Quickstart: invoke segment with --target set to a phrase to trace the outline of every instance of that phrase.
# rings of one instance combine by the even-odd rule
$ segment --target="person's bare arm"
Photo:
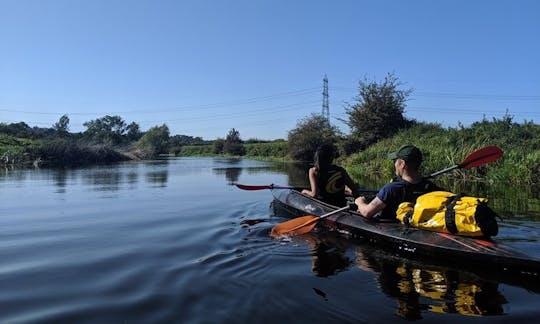
[[[302,190],[302,193],[312,197],[316,197],[318,194],[317,175],[317,171],[315,167],[313,167],[309,169],[310,190],[306,189]]]
[[[381,211],[386,207],[386,204],[381,200],[377,197],[376,197],[370,202],[368,204],[364,196],[363,196],[356,198],[355,203],[358,207],[358,212],[363,216],[367,218],[371,218],[376,214]]]

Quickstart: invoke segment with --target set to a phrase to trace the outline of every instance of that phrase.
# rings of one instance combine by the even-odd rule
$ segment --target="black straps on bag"
[[[445,218],[446,227],[449,232],[453,234],[457,234],[459,232],[458,231],[455,219],[455,213],[454,208],[456,204],[464,195],[465,194],[461,193],[459,194],[448,198],[448,199],[445,204],[446,205]]]

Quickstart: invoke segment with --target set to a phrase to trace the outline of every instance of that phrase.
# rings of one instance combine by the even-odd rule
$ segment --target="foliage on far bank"
[[[164,124],[161,126],[156,126],[151,128],[137,141],[136,146],[139,150],[140,158],[151,158],[156,157],[160,154],[168,153],[169,149],[169,142],[170,134],[168,126]]]
[[[29,149],[27,154],[32,158],[34,165],[39,166],[43,165],[50,166],[55,166],[68,167],[95,164],[105,164],[128,160],[129,158],[120,152],[106,145],[90,144],[68,139],[53,139],[55,140],[46,141]]]
[[[283,140],[276,140],[278,141],[265,142],[263,141],[255,143],[244,143],[245,152],[244,157],[261,159],[276,160],[288,160],[288,143]],[[215,145],[207,144],[205,145],[190,145],[182,146],[180,150],[176,156],[239,156],[232,154],[224,154],[222,151],[216,152]]]
[[[540,184],[540,126],[529,121],[522,124],[513,122],[512,117],[507,115],[501,119],[485,120],[474,123],[469,127],[444,128],[437,124],[420,123],[413,127],[402,131],[390,138],[382,140],[363,151],[350,156],[345,163],[352,176],[359,179],[369,177],[375,174],[393,176],[393,163],[387,159],[387,154],[398,149],[401,145],[412,144],[420,148],[424,155],[424,161],[422,166],[424,174],[430,174],[462,162],[465,157],[476,150],[489,145],[498,145],[504,152],[504,156],[500,160],[481,167],[464,170],[453,171],[447,176],[459,179],[476,178],[488,181],[493,181],[528,184]]]
[[[338,128],[330,124],[330,122],[323,116],[319,114],[312,114],[312,115],[299,121],[296,128],[288,132],[288,154],[294,161],[312,162],[314,154],[319,146],[325,144],[334,144],[338,142],[341,134]]]
[[[34,146],[39,142],[36,140],[25,138],[21,138],[10,135],[2,134],[0,132],[0,165],[22,165],[30,161],[30,159],[26,151],[28,147]]]

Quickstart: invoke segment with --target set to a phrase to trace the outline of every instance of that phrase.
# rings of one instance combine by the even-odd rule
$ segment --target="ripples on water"
[[[459,270],[402,259],[361,243],[348,241],[331,233],[316,233],[274,241],[269,236],[270,228],[285,219],[271,213],[269,191],[241,191],[230,185],[236,181],[253,184],[287,183],[287,174],[258,162],[226,159],[176,159],[172,160],[72,170],[43,170],[7,171],[0,176],[0,322],[139,323],[159,322],[220,323],[328,323],[389,322],[397,319],[466,320],[482,314],[484,321],[537,318],[539,294],[527,290],[527,285],[510,285]],[[538,222],[520,221],[501,226],[501,239],[538,254]]]

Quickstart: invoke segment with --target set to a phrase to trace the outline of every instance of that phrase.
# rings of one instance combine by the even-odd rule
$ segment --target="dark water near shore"
[[[457,268],[415,260],[406,260],[361,242],[348,241],[331,233],[314,233],[285,240],[274,240],[269,237],[270,228],[286,219],[272,213],[270,191],[240,191],[231,183],[297,185],[306,182],[304,169],[247,160],[198,158],[181,158],[168,160],[67,170],[0,170],[0,323],[310,323],[385,323],[391,321],[412,320],[445,322],[468,321],[491,323],[513,321],[536,322],[540,314],[540,292],[530,290],[530,282],[517,278],[510,282],[498,278],[496,274],[470,273]],[[540,258],[540,225],[537,193],[519,189],[510,197],[486,187],[479,187],[478,192],[491,194],[496,210],[505,216],[496,239]]]

